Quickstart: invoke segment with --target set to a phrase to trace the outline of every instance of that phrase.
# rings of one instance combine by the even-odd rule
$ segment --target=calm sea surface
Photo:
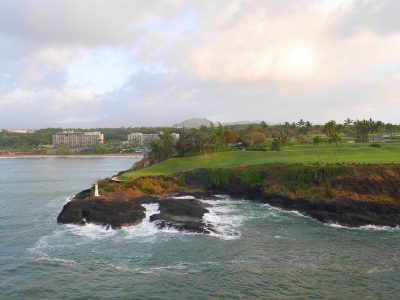
[[[97,179],[112,175],[131,166],[137,158],[34,158],[0,159],[0,299],[18,299],[25,298],[46,299],[93,298],[144,299],[265,298],[280,299],[284,298],[331,299],[400,299],[400,230],[389,230],[371,227],[356,230],[325,225],[297,214],[279,211],[268,206],[241,200],[232,200],[226,197],[217,201],[203,201],[215,204],[204,219],[220,228],[221,234],[214,236],[178,233],[172,230],[160,231],[146,220],[136,227],[115,231],[92,225],[81,227],[56,224],[56,217],[70,196],[88,187]],[[158,210],[157,205],[147,205],[147,218]]]

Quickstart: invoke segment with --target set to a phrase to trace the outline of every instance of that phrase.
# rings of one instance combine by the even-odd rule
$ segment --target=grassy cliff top
[[[132,172],[127,172],[121,175],[119,179],[126,180],[130,180],[145,176],[151,176],[166,175],[199,168],[224,168],[265,164],[272,163],[336,163],[335,149],[334,145],[320,145],[319,150],[312,145],[306,145],[297,145],[288,147],[283,151],[278,153],[270,151],[265,152],[257,151],[235,151],[212,153],[183,158],[173,158],[157,164]],[[337,149],[337,161],[340,163],[400,163],[400,144],[383,144],[378,148],[370,147],[369,144],[340,144]],[[320,152],[320,157],[317,153]]]

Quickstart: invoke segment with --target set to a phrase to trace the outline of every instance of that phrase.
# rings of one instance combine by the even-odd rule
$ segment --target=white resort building
[[[104,143],[104,135],[99,132],[84,132],[66,131],[62,131],[64,132],[53,134],[53,145],[55,146],[60,145],[65,146],[72,149],[77,148],[91,148],[96,147]]]

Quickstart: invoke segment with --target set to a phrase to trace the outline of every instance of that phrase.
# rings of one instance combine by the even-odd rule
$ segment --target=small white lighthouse
[[[94,196],[97,197],[101,196],[99,195],[98,184],[95,184],[95,192]]]

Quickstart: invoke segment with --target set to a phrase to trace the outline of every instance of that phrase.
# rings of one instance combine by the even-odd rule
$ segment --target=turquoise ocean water
[[[284,212],[264,205],[242,200],[233,200],[226,197],[216,201],[202,200],[214,205],[204,219],[219,228],[221,234],[213,236],[180,233],[173,230],[160,231],[146,220],[138,226],[115,231],[92,225],[82,227],[56,224],[56,217],[70,196],[88,187],[97,179],[112,175],[131,166],[137,158],[128,157],[102,158],[36,158],[0,159],[0,299],[91,299],[104,298],[127,299],[207,299],[219,298],[234,299],[248,298],[293,299],[400,299],[400,230],[367,226],[362,229],[350,229],[322,224],[293,212]],[[147,217],[158,211],[156,204],[147,207]]]

